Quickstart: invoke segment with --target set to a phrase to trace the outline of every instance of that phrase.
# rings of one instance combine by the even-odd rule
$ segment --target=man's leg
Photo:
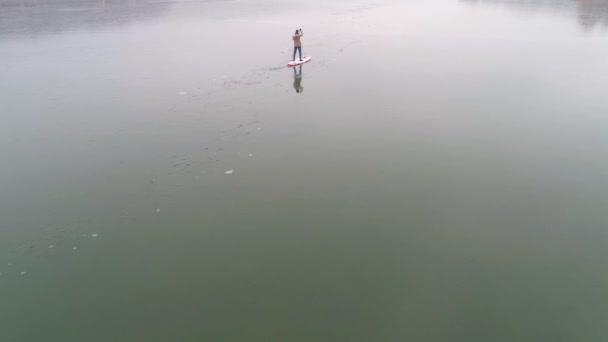
[[[291,59],[295,62],[296,53],[297,49],[297,47],[294,47],[293,54],[293,59]]]
[[[300,60],[301,62],[302,60],[302,53],[301,46],[299,47],[298,48]]]

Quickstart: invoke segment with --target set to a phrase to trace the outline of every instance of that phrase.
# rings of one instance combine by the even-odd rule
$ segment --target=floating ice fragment
[[[229,170],[224,173],[226,174],[233,174],[234,170]]]
[[[78,248],[76,247],[71,248],[74,250],[75,250]]]
[[[27,273],[24,271],[20,273],[20,275],[24,275]]]
[[[51,245],[47,248],[55,248],[53,247],[55,246]]]
[[[93,233],[92,235],[91,233],[91,237],[95,238],[99,236],[98,235],[97,233]]]
[[[250,157],[254,156],[252,155],[254,154],[249,154]]]
[[[184,91],[181,92],[179,92],[179,95],[185,95],[188,93]]]
[[[156,212],[160,212],[160,209],[156,209]]]

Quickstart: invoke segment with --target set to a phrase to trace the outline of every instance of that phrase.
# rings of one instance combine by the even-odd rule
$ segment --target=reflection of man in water
[[[296,93],[302,93],[304,88],[301,86],[302,76],[302,65],[298,66],[300,67],[295,67],[293,68],[294,72],[294,81],[293,86],[296,91]]]

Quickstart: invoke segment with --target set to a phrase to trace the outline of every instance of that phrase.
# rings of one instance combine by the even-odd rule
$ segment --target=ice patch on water
[[[188,93],[184,91],[181,92],[179,92],[179,95],[185,95]]]
[[[47,248],[55,248],[53,247],[55,246],[51,245]]]
[[[24,271],[20,273],[20,275],[24,275],[27,273]]]
[[[76,247],[71,248],[74,250],[75,250],[78,248]]]
[[[254,154],[249,154],[249,157],[252,157],[253,155]]]
[[[156,209],[156,212],[160,212],[160,209]]]
[[[95,238],[99,236],[98,235],[97,233],[93,233],[92,235],[91,233],[91,237]]]
[[[234,170],[229,170],[224,173],[226,174],[233,174]]]

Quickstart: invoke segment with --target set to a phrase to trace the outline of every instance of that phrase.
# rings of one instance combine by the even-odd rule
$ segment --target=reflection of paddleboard
[[[299,60],[293,61],[288,63],[288,66],[291,67],[303,64],[308,62],[311,60],[311,56],[304,56],[301,61]]]

